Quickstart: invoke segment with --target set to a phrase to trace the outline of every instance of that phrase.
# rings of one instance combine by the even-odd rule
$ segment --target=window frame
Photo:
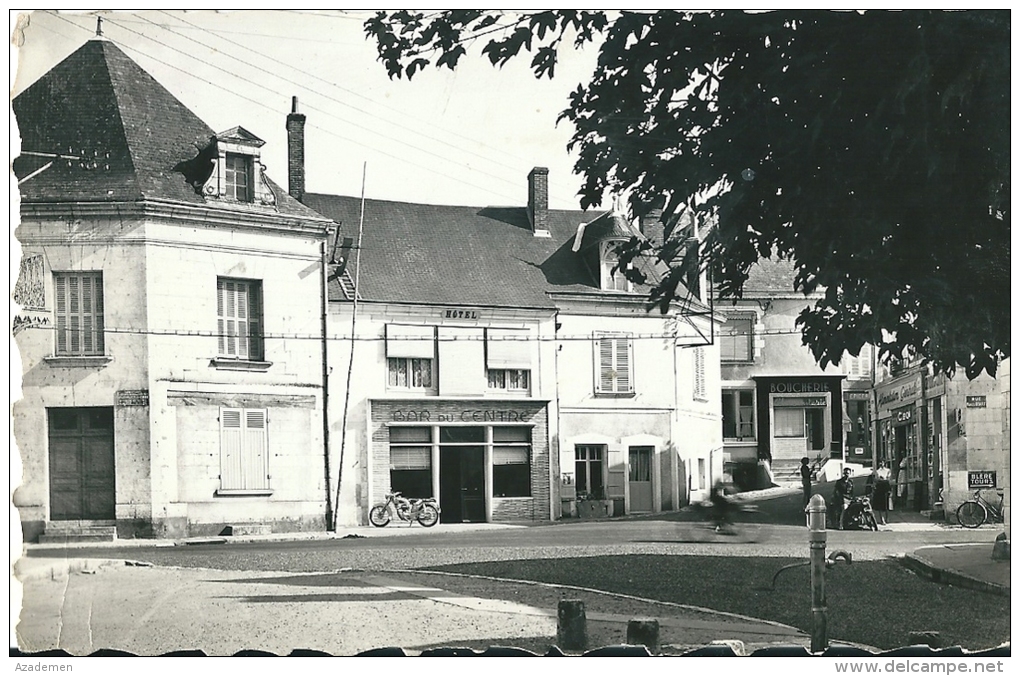
[[[436,392],[436,362],[435,358],[413,357],[386,357],[387,373],[386,385],[388,390],[407,392],[432,393]],[[428,383],[421,385],[412,385],[412,375],[416,372],[414,368],[416,362],[428,362]],[[403,363],[408,385],[394,382],[394,365],[398,363]]]
[[[227,151],[224,157],[224,184],[227,198],[239,202],[249,203],[254,201],[254,173],[255,158],[251,155]],[[243,187],[236,179],[238,175],[243,175],[245,180]],[[242,164],[243,171],[238,171],[234,163]],[[239,188],[243,188],[243,195],[239,196]]]
[[[55,330],[53,354],[57,357],[101,357],[106,355],[105,334],[105,303],[102,271],[93,271],[52,271],[52,278],[54,289],[54,316]],[[89,280],[91,292],[91,307],[86,311],[85,307],[85,280]],[[77,310],[73,309],[73,304],[71,285],[72,280],[77,283]],[[77,350],[72,346],[77,339]],[[86,341],[92,348],[85,348]]]
[[[533,457],[532,427],[492,425],[488,428],[491,432],[491,436],[487,441],[491,446],[491,458],[492,478],[491,493],[493,499],[533,498],[533,494],[532,455]],[[497,463],[496,459],[497,449],[524,451],[525,462]],[[519,484],[525,488],[513,494],[498,490],[497,484],[503,481],[508,481],[512,486],[520,481],[520,476],[515,483],[514,471],[518,473],[524,472],[527,480]],[[508,430],[521,431],[523,439],[503,440],[497,440],[497,430]]]
[[[719,338],[720,361],[724,363],[753,363],[755,359],[754,346],[755,329],[757,318],[753,313],[734,313],[728,315],[725,323],[720,327]],[[747,322],[747,333],[733,332],[726,332],[724,327],[732,321]],[[746,339],[746,358],[737,353],[737,348],[742,338]],[[734,347],[732,351],[735,356],[730,356],[726,345],[728,341],[733,341]]]
[[[633,341],[633,335],[629,333],[609,332],[596,332],[593,337],[593,359],[595,370],[595,384],[594,391],[596,396],[614,397],[632,397],[636,395]],[[624,384],[621,388],[620,367],[621,344],[623,347],[626,375]],[[609,356],[608,364],[605,360],[607,353],[603,346],[603,341],[610,341]],[[608,375],[608,387],[603,374]]]
[[[722,396],[723,438],[728,441],[736,441],[740,442],[755,441],[757,437],[755,420],[756,416],[755,388],[723,388]],[[736,435],[726,435],[727,409],[730,409],[729,413],[732,418]],[[751,404],[745,407],[740,401],[742,394],[751,394]],[[750,420],[745,421],[741,419],[741,411],[746,408],[750,410]],[[741,434],[742,425],[749,425],[750,435]]]
[[[577,499],[581,501],[583,495],[591,499],[606,499],[607,480],[608,444],[575,444],[574,448],[575,456],[575,486]],[[599,467],[599,489],[593,491],[591,487],[592,467],[596,463]],[[594,451],[597,457],[589,457],[589,453]],[[583,466],[584,472],[580,471]],[[586,488],[582,489],[583,484]]]
[[[263,362],[265,358],[264,321],[264,290],[262,280],[217,276],[217,359],[242,362]],[[244,323],[246,332],[243,336],[236,324],[242,320],[237,310],[241,293],[238,286],[243,287],[246,312]],[[228,305],[226,294],[235,293],[233,301],[235,312],[232,317],[226,313]],[[231,334],[230,322],[235,322],[236,333]],[[252,289],[257,289],[255,303],[252,302]],[[246,354],[242,354],[241,346],[244,342]],[[232,291],[227,288],[228,285],[236,285]],[[232,340],[235,341],[233,349],[229,346]]]
[[[625,276],[623,268],[619,268],[614,273],[613,269],[619,264],[619,257],[613,258],[616,247],[620,245],[622,241],[612,240],[599,243],[600,279],[600,289],[606,291],[628,293],[633,293],[635,285]],[[621,281],[625,288],[619,288]]]
[[[436,442],[432,426],[424,425],[390,427],[388,433],[389,486],[391,491],[398,490],[406,497],[413,498],[422,498],[433,497],[433,475],[434,471],[433,456],[433,448]],[[426,449],[427,467],[409,468],[394,467],[394,449]],[[413,430],[425,431],[422,439],[414,440],[403,439],[394,441],[393,430],[398,429],[402,431]],[[420,484],[427,485],[427,495],[411,495],[406,490],[402,490],[403,486],[409,484]],[[399,481],[394,482],[394,472],[408,473],[399,477]],[[400,485],[394,488],[395,483]]]
[[[487,390],[494,392],[498,392],[510,394],[529,395],[531,390],[531,369],[493,368],[486,368]],[[511,379],[511,374],[517,374],[518,382],[523,379],[524,383],[523,386],[512,387],[509,383]],[[502,386],[498,383],[494,384],[494,375],[496,380],[502,377],[503,382]]]

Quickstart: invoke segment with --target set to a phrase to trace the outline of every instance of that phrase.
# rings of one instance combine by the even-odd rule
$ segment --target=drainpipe
[[[325,513],[325,523],[327,532],[334,530],[331,491],[329,401],[329,389],[328,340],[327,336],[328,322],[328,277],[327,244],[324,240],[320,245],[320,266],[321,282],[320,286],[321,306],[321,342],[322,364],[322,409],[324,468],[326,506]]]

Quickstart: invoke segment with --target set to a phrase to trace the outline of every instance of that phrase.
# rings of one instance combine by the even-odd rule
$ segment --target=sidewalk
[[[937,582],[1010,597],[1010,580],[1011,568],[1009,560],[999,561],[991,559],[993,543],[979,543],[965,544],[961,543],[923,547],[903,556],[902,563],[916,572]]]

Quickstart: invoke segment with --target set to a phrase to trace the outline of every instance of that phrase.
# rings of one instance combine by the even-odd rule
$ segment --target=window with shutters
[[[747,315],[731,315],[720,329],[719,341],[721,362],[741,362],[745,363],[754,361],[753,342],[753,335],[754,317]]]
[[[221,495],[238,494],[271,494],[268,460],[268,414],[266,409],[222,408],[220,412],[220,489],[216,492]]]
[[[432,427],[391,427],[389,431],[390,441],[390,489],[410,498],[419,498],[432,497]]]
[[[103,294],[103,278],[101,272],[54,272],[55,302],[56,340],[55,352],[56,356],[96,356],[105,354]]]
[[[492,481],[494,497],[531,497],[531,427],[492,427]]]
[[[693,349],[693,369],[694,373],[693,390],[693,399],[700,401],[708,401],[706,379],[705,354],[703,348],[698,347]]]
[[[872,347],[866,344],[862,347],[857,356],[846,354],[843,361],[843,368],[848,380],[870,380],[872,376]]]
[[[218,357],[242,360],[259,361],[264,359],[262,304],[262,285],[261,281],[224,278],[217,278],[217,319]]]
[[[595,347],[596,384],[595,393],[602,395],[634,395],[633,360],[633,342],[630,334],[596,334],[594,343]]]

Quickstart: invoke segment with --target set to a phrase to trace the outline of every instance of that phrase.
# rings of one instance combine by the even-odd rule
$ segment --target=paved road
[[[645,554],[799,557],[807,556],[806,530],[801,526],[751,525],[738,537],[715,536],[697,523],[648,521],[578,522],[516,528],[493,528],[466,532],[444,531],[442,525],[430,530],[415,528],[403,532],[356,529],[364,537],[289,541],[266,540],[241,543],[196,544],[185,546],[110,546],[79,548],[33,548],[29,552],[30,557],[129,559],[164,565],[229,570],[312,572],[354,568],[368,570],[422,567],[476,561],[575,557],[621,554]],[[828,549],[846,549],[858,560],[874,560],[905,553],[924,545],[974,541],[985,536],[991,543],[996,533],[947,528],[931,528],[922,531],[828,532]]]

